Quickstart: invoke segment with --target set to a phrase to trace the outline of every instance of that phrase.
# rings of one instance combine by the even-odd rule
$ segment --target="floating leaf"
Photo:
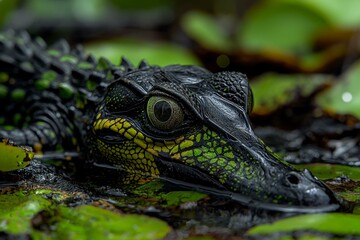
[[[356,215],[337,213],[329,213],[325,214],[310,214],[297,216],[284,219],[275,222],[270,224],[259,225],[250,229],[247,233],[249,235],[253,235],[268,234],[280,232],[289,232],[305,230],[317,231],[327,233],[345,235],[360,235],[360,217]]]
[[[306,164],[294,165],[297,167],[301,169],[306,168],[310,170],[315,176],[322,180],[334,179],[335,178],[342,176],[346,176],[350,179],[354,181],[360,181],[360,168],[358,167],[354,167],[341,165],[329,164],[313,163],[315,164]]]
[[[182,18],[181,24],[183,29],[189,36],[208,48],[214,50],[223,51],[225,52],[231,49],[233,45],[228,38],[223,26],[222,28],[220,21],[218,21],[212,16],[203,12],[195,11],[190,11],[185,14]]]
[[[168,224],[158,219],[143,215],[127,214],[120,214],[93,206],[83,205],[73,208],[58,204],[58,201],[62,201],[68,197],[74,197],[64,192],[59,192],[52,190],[39,189],[31,191],[16,191],[0,195],[0,231],[9,234],[27,234],[36,239],[46,239],[50,237],[49,232],[38,229],[34,227],[34,223],[38,225],[47,226],[51,228],[51,237],[57,239],[145,239],[163,239],[171,230]],[[38,218],[34,222],[36,215]]]
[[[34,153],[31,148],[23,146],[18,146],[13,143],[7,139],[3,139],[0,143],[0,171],[10,171],[20,169],[26,167],[34,157]]]
[[[317,1],[309,0],[296,0],[297,4],[305,6],[312,9],[322,15],[325,16],[328,21],[335,25],[345,27],[357,27],[360,23],[360,16],[358,10],[360,7],[360,1],[356,0],[339,1],[333,0],[315,0]],[[288,1],[293,1],[291,0],[285,0]]]
[[[251,82],[251,87],[253,91],[254,95],[254,107],[253,112],[262,115],[267,114],[273,111],[279,107],[291,102],[295,100],[300,97],[306,97],[308,96],[320,87],[328,83],[330,80],[329,76],[325,75],[285,75],[272,73],[268,73],[261,76]]]
[[[352,181],[339,182],[335,184],[336,186],[335,192],[346,200],[354,202],[356,201],[360,201],[360,188],[355,186],[359,186],[357,181],[360,181],[360,167],[355,167],[340,165],[332,164],[314,163],[312,164],[304,164],[296,165],[294,166],[300,169],[304,169],[305,168],[309,170],[317,177],[322,180],[329,180],[334,179],[340,177],[345,177],[350,179]]]
[[[315,8],[311,8],[306,4],[302,4],[302,1],[287,1],[265,1],[261,4],[259,4],[247,13],[239,29],[238,37],[240,45],[244,49],[256,51],[267,49],[290,53],[304,53],[309,51],[313,40],[314,34],[326,28],[330,23],[326,16]]]
[[[59,210],[58,222],[54,224],[55,231],[53,235],[57,239],[137,239],[148,240],[163,239],[172,229],[164,222],[158,219],[142,215],[128,214],[117,214],[107,210],[87,205],[83,205],[75,208],[60,207]]]

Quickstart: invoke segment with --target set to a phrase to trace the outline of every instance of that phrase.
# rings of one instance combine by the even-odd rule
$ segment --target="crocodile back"
[[[67,150],[75,148],[80,151],[88,122],[91,118],[97,105],[102,99],[103,93],[107,86],[114,78],[114,73],[119,72],[120,68],[113,65],[104,58],[98,60],[90,55],[86,55],[80,45],[71,50],[66,40],[61,40],[49,46],[40,38],[31,39],[28,33],[24,32],[16,33],[12,31],[0,33],[0,99],[2,107],[0,109],[0,137],[12,137],[20,144],[31,145],[33,135],[39,138],[38,145],[43,150],[51,151],[60,148]],[[38,130],[38,125],[46,125],[53,133],[43,133]],[[30,131],[27,137],[25,130],[16,134],[7,132],[13,129],[25,129]],[[50,135],[55,135],[51,140]]]

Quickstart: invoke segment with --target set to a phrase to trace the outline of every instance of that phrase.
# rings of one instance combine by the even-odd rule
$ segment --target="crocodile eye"
[[[182,109],[178,103],[172,99],[167,97],[161,96],[153,96],[148,100],[147,107],[147,114],[150,121],[153,126],[161,130],[170,130],[181,124],[184,119],[184,114]]]

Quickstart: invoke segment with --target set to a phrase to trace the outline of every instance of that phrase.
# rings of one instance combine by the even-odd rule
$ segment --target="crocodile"
[[[0,34],[0,100],[2,104],[0,111],[0,138],[9,139],[17,144],[31,146],[37,155],[77,161],[97,168],[114,169],[126,173],[120,185],[132,180],[139,181],[148,177],[160,178],[200,190],[217,193],[256,207],[295,209],[302,211],[318,211],[335,210],[340,206],[340,200],[330,189],[307,170],[301,171],[284,162],[256,136],[250,124],[249,117],[253,104],[252,90],[244,73],[226,71],[213,73],[199,66],[181,65],[157,66],[141,61],[136,68],[123,57],[119,65],[112,64],[105,58],[97,58],[85,53],[81,45],[71,48],[65,40],[60,40],[49,47],[41,37],[32,38],[27,32],[6,31]]]

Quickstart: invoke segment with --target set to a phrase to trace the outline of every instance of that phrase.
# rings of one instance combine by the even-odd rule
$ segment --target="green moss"
[[[32,194],[26,193],[20,191],[15,193],[11,194],[0,195],[0,232],[2,231],[13,234],[30,233],[31,231],[31,220],[38,212],[42,210],[47,209],[51,206],[51,202],[45,199],[41,196],[36,194]]]

